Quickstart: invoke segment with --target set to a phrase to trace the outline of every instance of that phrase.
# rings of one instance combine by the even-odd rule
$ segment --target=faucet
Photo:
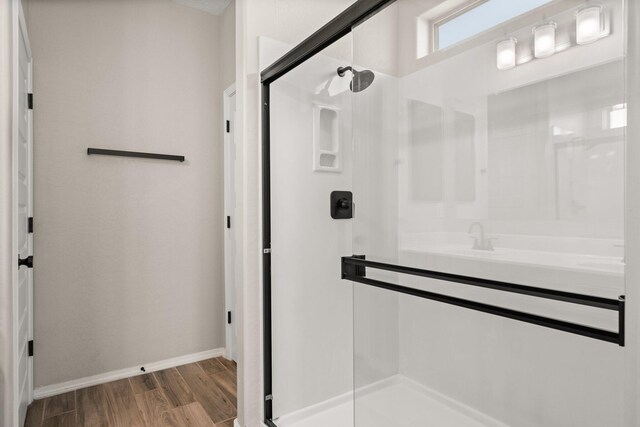
[[[485,233],[484,226],[479,222],[473,222],[468,229],[469,237],[474,239],[473,249],[476,250],[492,251],[494,250],[492,242],[494,239],[485,237]],[[478,228],[479,232],[479,236],[473,235],[474,229]]]

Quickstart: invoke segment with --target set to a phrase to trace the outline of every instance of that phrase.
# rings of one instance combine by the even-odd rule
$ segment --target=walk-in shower
[[[628,250],[638,243],[628,229],[639,221],[628,215],[640,189],[624,177],[640,153],[631,143],[638,131],[630,116],[638,107],[638,46],[628,22],[640,21],[640,4],[623,0],[429,0],[360,0],[299,47],[261,38],[263,109],[265,423],[272,427],[429,427],[568,427],[636,427],[632,366],[636,356],[632,305],[634,265]],[[353,211],[336,215],[336,200],[344,207]]]

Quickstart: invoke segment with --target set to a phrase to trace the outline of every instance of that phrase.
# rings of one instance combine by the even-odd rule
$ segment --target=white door
[[[224,158],[225,164],[224,168],[225,192],[224,200],[225,210],[225,301],[227,315],[226,322],[226,358],[236,361],[236,347],[237,339],[235,269],[235,226],[236,222],[235,211],[235,170],[234,165],[236,157],[235,140],[235,125],[236,93],[234,84],[224,92],[225,135],[224,142]]]
[[[29,219],[32,215],[32,116],[30,96],[32,89],[32,58],[23,11],[20,6],[16,24],[15,51],[18,58],[14,57],[17,78],[14,84],[15,97],[14,108],[14,183],[15,243],[17,259],[14,286],[14,384],[15,408],[18,424],[23,426],[27,408],[32,398],[32,361],[30,357],[29,342],[32,337],[32,293],[33,283],[31,263],[28,258],[32,255],[33,242],[30,230]]]

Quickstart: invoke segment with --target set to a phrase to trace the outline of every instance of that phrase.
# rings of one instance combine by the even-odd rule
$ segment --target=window
[[[553,0],[481,0],[468,5],[454,13],[434,22],[434,50],[444,49],[492,28],[507,21],[552,1]]]

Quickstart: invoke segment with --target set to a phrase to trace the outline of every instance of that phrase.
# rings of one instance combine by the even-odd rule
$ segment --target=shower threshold
[[[507,425],[401,375],[396,375],[356,391],[355,408],[355,417],[353,394],[349,393],[282,417],[277,422],[278,427],[365,427],[406,427],[427,426],[450,427],[508,427]]]

